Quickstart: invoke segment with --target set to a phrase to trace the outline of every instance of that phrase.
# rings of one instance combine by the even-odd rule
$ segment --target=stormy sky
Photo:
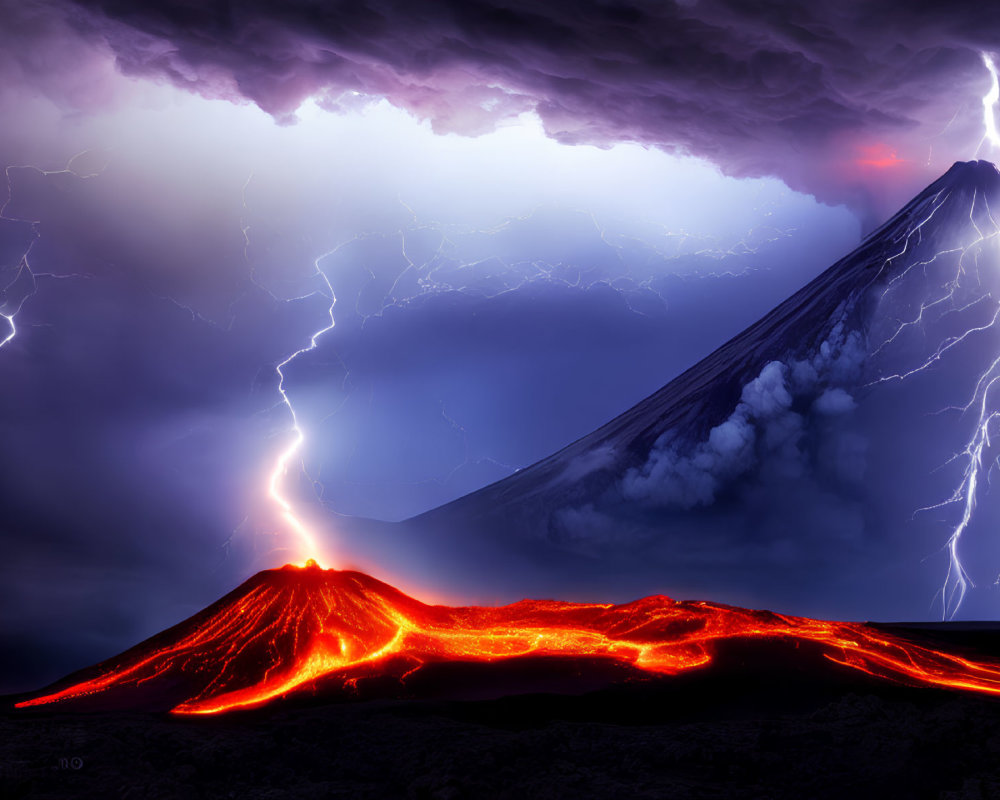
[[[252,573],[295,556],[295,544],[265,493],[268,475],[289,438],[291,419],[278,390],[277,367],[333,321],[314,349],[284,367],[286,392],[308,437],[286,483],[289,497],[331,513],[393,521],[412,517],[514,473],[599,427],[712,351],[835,261],[955,160],[990,156],[981,104],[992,83],[981,54],[1000,47],[1000,24],[971,3],[534,2],[0,2],[0,164],[6,168],[0,215],[0,564],[0,635],[5,653],[0,689],[24,689],[111,654],[197,610]],[[343,558],[332,526],[320,534],[331,553]],[[637,495],[662,463],[634,478]]]

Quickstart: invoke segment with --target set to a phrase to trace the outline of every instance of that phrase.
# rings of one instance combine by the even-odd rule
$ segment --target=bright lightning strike
[[[12,340],[16,334],[16,330],[13,315],[9,315],[0,314],[0,315],[8,324],[10,328],[10,332],[0,343],[0,348],[1,348]]]
[[[980,257],[988,245],[995,245],[1000,237],[1000,227],[993,216],[986,194],[976,189],[972,194],[968,215],[969,229],[976,235],[960,246],[939,250],[922,258],[917,252],[924,242],[923,229],[938,213],[947,215],[951,209],[944,210],[953,192],[939,193],[930,200],[930,209],[922,221],[905,231],[901,250],[884,262],[882,273],[905,255],[909,261],[883,286],[881,301],[892,302],[892,295],[907,296],[907,279],[915,277],[926,286],[934,286],[937,294],[924,300],[909,319],[900,320],[872,352],[876,357],[912,330],[914,336],[927,336],[929,328],[947,317],[980,314],[985,301],[990,309],[983,321],[968,323],[956,332],[953,326],[929,353],[912,367],[882,376],[873,383],[902,381],[929,370],[973,338],[1000,331],[1000,300],[985,284],[980,269]],[[1000,417],[995,407],[994,391],[1000,382],[1000,358],[995,358],[978,375],[969,400],[963,405],[947,409],[973,416],[973,426],[964,445],[946,463],[963,463],[963,469],[957,486],[945,500],[917,510],[928,511],[954,505],[960,507],[960,518],[953,526],[944,547],[948,555],[948,567],[939,593],[943,618],[954,617],[973,583],[960,557],[960,544],[973,519],[978,495],[993,459],[988,457],[991,446],[991,433]],[[994,71],[994,87],[990,104],[1000,98]]]
[[[292,354],[277,365],[276,370],[279,377],[278,390],[284,404],[287,408],[292,420],[292,441],[278,456],[268,480],[268,497],[280,508],[281,516],[298,539],[303,553],[303,563],[312,560],[325,567],[319,545],[315,536],[295,512],[291,503],[282,492],[282,486],[290,464],[303,447],[305,440],[305,435],[285,387],[286,378],[284,369],[299,356],[316,348],[319,337],[333,328],[335,324],[333,313],[335,298],[330,281],[316,263],[316,274],[324,281],[331,303],[328,311],[330,323],[313,333],[308,344]]]
[[[1000,100],[1000,81],[995,63],[989,54],[982,52],[981,56],[984,64],[990,73],[991,77],[991,85],[987,94],[983,96],[982,101],[984,113],[984,136],[980,144],[980,149],[987,141],[992,148],[1000,148],[1000,131],[998,131],[996,117],[997,105]]]
[[[984,52],[980,55],[991,76],[991,85],[989,90],[982,100],[984,111],[984,142],[988,140],[992,147],[1000,147],[1000,133],[997,128],[996,117],[996,110],[997,104],[1000,99],[1000,79],[992,56]]]
[[[306,437],[286,388],[285,368],[301,355],[315,349],[321,336],[335,327],[334,308],[336,300],[333,288],[327,276],[319,266],[319,261],[326,257],[328,253],[319,257],[314,263],[314,274],[324,283],[325,291],[316,292],[312,295],[321,294],[330,300],[327,314],[329,322],[312,334],[307,344],[278,363],[275,369],[278,376],[278,390],[282,403],[287,409],[291,419],[291,441],[277,456],[267,481],[267,496],[279,509],[280,515],[298,541],[301,560],[300,566],[306,566],[310,561],[326,567],[325,559],[315,535],[296,513],[292,503],[283,492],[283,485],[291,463],[301,451]],[[249,236],[250,227],[247,225],[241,228],[244,240],[244,258],[248,260]],[[252,172],[243,187],[243,208],[247,211],[247,191],[254,177]],[[251,267],[251,280],[256,284]]]
[[[9,327],[9,332],[0,341],[0,348],[2,348],[15,338],[17,334],[15,319],[27,297],[34,293],[36,286],[36,274],[32,272],[25,256],[22,260],[16,277],[6,288],[0,291],[0,308],[4,309],[0,314],[0,319],[4,320]],[[7,292],[18,283],[23,283],[18,291],[22,294],[19,299],[11,300]],[[46,277],[55,277],[47,274]]]
[[[910,329],[932,325],[946,315],[960,315],[987,301],[993,310],[984,322],[968,325],[943,339],[927,357],[909,369],[884,376],[876,382],[903,380],[931,368],[972,337],[1000,329],[1000,300],[994,292],[985,289],[978,259],[988,243],[995,243],[1000,231],[985,194],[974,191],[967,217],[977,237],[961,247],[941,250],[924,259],[915,258],[889,281],[882,294],[883,299],[912,273],[928,276],[928,270],[946,266],[952,258],[955,267],[939,287],[939,294],[923,302],[912,318],[901,321],[873,352],[876,356]],[[947,462],[964,464],[961,477],[953,492],[943,501],[917,510],[928,511],[954,505],[960,507],[960,519],[953,525],[945,546],[948,556],[948,568],[939,593],[943,618],[954,617],[973,583],[960,557],[960,542],[973,520],[978,494],[996,460],[989,455],[1000,412],[996,410],[994,394],[1000,382],[1000,358],[996,358],[980,373],[967,402],[950,410],[973,416],[974,425],[964,445]],[[984,135],[976,152],[988,143],[990,148],[1000,148],[1000,132],[997,125],[997,113],[1000,102],[1000,76],[995,61],[989,53],[981,52],[981,59],[991,77],[989,89],[982,98]],[[913,252],[923,243],[922,228],[948,201],[950,193],[931,199],[931,211],[923,221],[906,232],[902,249],[884,263],[883,272],[897,260]],[[968,292],[963,293],[966,284],[974,287],[975,299],[967,303]],[[977,221],[977,210],[980,222],[988,220],[985,233]]]

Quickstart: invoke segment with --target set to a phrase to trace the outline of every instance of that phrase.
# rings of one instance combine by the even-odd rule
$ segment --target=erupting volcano
[[[1000,226],[991,209],[1000,206],[1000,173],[987,161],[955,165],[857,249],[750,328],[616,420],[530,468],[407,523],[425,536],[403,536],[345,521],[337,529],[352,556],[404,576],[423,558],[436,579],[473,582],[484,565],[511,581],[545,579],[524,596],[596,586],[606,577],[624,576],[630,594],[676,585],[697,565],[711,564],[712,586],[730,588],[742,568],[778,587],[792,583],[790,561],[773,559],[783,550],[821,560],[848,551],[841,531],[822,541],[808,498],[833,497],[824,508],[835,513],[857,487],[826,464],[831,452],[854,451],[866,441],[842,417],[870,415],[864,431],[888,453],[902,452],[899,441],[876,437],[898,416],[906,442],[920,423],[920,450],[953,448],[947,462],[961,467],[939,502],[922,511],[957,508],[943,547],[949,562],[938,595],[944,615],[953,615],[973,585],[958,550],[998,451],[990,448],[999,411],[991,389],[1000,383],[1000,269]],[[1000,662],[972,660],[867,624],[825,621],[706,602],[677,602],[659,594],[622,605],[528,600],[497,607],[429,606],[363,573],[325,569],[312,562],[261,572],[196,616],[99,665],[75,674],[17,705],[22,708],[52,704],[70,708],[170,710],[178,714],[209,714],[250,707],[302,692],[350,692],[375,683],[413,693],[432,665],[507,662],[525,658],[570,660],[591,675],[608,666],[621,677],[675,675],[720,662],[731,643],[759,653],[790,645],[837,669],[907,684],[1000,694]],[[794,540],[768,541],[761,530],[760,504],[779,506],[795,497]],[[269,491],[298,533],[307,534],[275,487],[303,434],[298,435],[273,472]],[[728,516],[712,518],[713,506],[728,504]],[[962,386],[963,406],[946,392]],[[894,484],[903,458],[893,457]]]
[[[82,709],[128,708],[169,709],[178,714],[209,714],[256,706],[307,689],[349,688],[363,678],[391,678],[403,684],[426,665],[443,662],[490,662],[528,656],[599,658],[646,674],[673,675],[710,664],[720,644],[728,640],[781,640],[815,644],[829,661],[892,681],[1000,695],[1000,663],[978,662],[916,644],[865,624],[819,621],[702,602],[678,602],[658,595],[619,605],[527,600],[501,607],[451,607],[427,605],[363,573],[319,568],[313,561],[304,568],[290,565],[258,574],[202,612],[118,656],[65,679],[41,695],[17,704],[21,708],[53,704]]]

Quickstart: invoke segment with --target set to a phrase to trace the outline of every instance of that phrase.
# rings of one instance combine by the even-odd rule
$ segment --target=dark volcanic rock
[[[994,701],[927,690],[820,687],[781,700],[783,688],[751,682],[726,688],[722,704],[713,699],[722,687],[710,681],[678,693],[659,684],[622,687],[576,697],[537,695],[478,702],[375,702],[282,709],[195,720],[141,714],[8,716],[0,718],[0,794],[6,798],[191,798],[200,797],[281,798],[690,798],[995,797],[1000,785],[1000,706]]]

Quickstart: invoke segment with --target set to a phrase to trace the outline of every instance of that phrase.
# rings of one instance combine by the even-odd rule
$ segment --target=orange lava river
[[[128,707],[131,699],[154,695],[174,698],[167,705],[175,714],[210,714],[254,706],[318,685],[349,687],[361,677],[392,675],[405,682],[406,677],[430,662],[486,662],[529,656],[604,657],[650,674],[673,675],[710,664],[717,643],[729,639],[781,639],[817,643],[828,660],[883,678],[909,684],[1000,694],[1000,663],[969,660],[907,641],[864,624],[820,621],[701,602],[677,602],[659,595],[620,605],[527,600],[501,607],[451,607],[426,605],[373,578],[358,572],[327,570],[312,565],[263,571],[199,614],[113,658],[59,682],[39,696],[16,704],[21,708],[51,704],[77,705],[102,698],[117,698],[117,707]]]

